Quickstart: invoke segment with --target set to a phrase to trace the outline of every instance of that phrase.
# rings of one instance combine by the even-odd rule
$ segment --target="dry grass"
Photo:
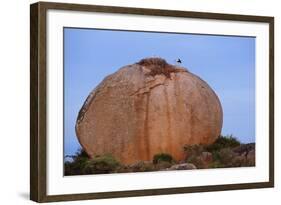
[[[150,71],[149,75],[153,76],[158,75],[164,74],[167,78],[170,78],[170,74],[173,73],[178,72],[178,68],[177,70],[173,65],[168,64],[164,59],[160,58],[146,58],[141,60],[136,64],[147,67]]]

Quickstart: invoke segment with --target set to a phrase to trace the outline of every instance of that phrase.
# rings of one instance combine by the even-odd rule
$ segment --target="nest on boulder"
[[[145,58],[141,60],[136,64],[143,66],[144,66],[149,69],[150,69],[150,71],[147,75],[154,76],[163,74],[164,75],[168,78],[170,78],[170,74],[173,73],[178,72],[183,70],[181,69],[179,69],[172,65],[166,62],[164,59],[160,58]]]

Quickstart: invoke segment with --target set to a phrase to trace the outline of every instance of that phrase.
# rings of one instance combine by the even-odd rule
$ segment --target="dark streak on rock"
[[[144,128],[144,134],[143,138],[145,149],[146,154],[147,156],[146,158],[148,159],[150,155],[150,151],[149,138],[149,104],[150,98],[150,94],[148,91],[147,96],[146,105],[145,109],[146,109],[145,113]]]
[[[191,105],[190,107],[190,134],[192,141],[193,144],[194,142],[194,136],[195,138],[194,133],[194,132],[193,128],[195,124],[194,111],[193,107]]]
[[[164,83],[160,83],[156,84],[150,87],[144,87],[140,88],[136,91],[129,95],[131,96],[136,95],[145,94],[151,91],[152,89],[161,85],[164,85]],[[144,89],[149,89],[143,92],[139,92]]]
[[[164,89],[164,95],[166,103],[166,114],[168,122],[167,129],[168,140],[171,142],[172,142],[171,135],[171,117],[169,107],[169,100],[166,86]]]

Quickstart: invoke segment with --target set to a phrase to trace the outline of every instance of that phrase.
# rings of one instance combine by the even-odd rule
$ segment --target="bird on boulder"
[[[182,63],[182,62],[180,58],[179,58],[175,61],[180,64]]]

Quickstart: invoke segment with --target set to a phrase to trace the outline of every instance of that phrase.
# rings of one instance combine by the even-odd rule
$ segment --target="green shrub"
[[[220,161],[220,155],[219,150],[214,151],[212,153],[213,161]]]
[[[71,158],[71,161],[65,161],[64,172],[65,175],[78,175],[83,174],[82,171],[86,165],[89,159],[88,155],[87,154],[83,149],[79,149],[75,154],[76,155],[66,156],[67,158]]]
[[[89,158],[89,157],[85,150],[83,149],[79,149],[75,154],[75,156],[73,157],[78,158]]]
[[[202,152],[206,151],[205,150],[204,146],[199,144],[200,145],[194,144],[196,145],[185,145],[184,148],[183,147],[186,157],[187,158],[188,158],[192,156],[199,156]]]
[[[72,163],[68,161],[67,160],[64,164],[64,175],[68,175],[66,176],[70,175],[74,175],[75,174],[72,167]]]
[[[206,146],[206,150],[210,152],[216,151],[220,150],[224,148],[231,148],[236,147],[240,145],[240,143],[236,138],[231,135],[227,136],[219,136],[215,142],[213,144]]]
[[[218,159],[221,163],[225,165],[225,167],[232,167],[232,162],[235,156],[235,153],[229,148],[225,148],[221,150],[218,153]]]
[[[93,158],[94,159],[89,160],[83,170],[83,173],[86,174],[103,174],[115,172],[120,165],[118,161],[111,155],[109,154],[105,154],[107,155],[97,156]]]
[[[161,153],[154,155],[153,160],[153,164],[157,164],[161,162],[167,162],[172,163],[174,161],[172,156],[170,154],[164,153]]]

